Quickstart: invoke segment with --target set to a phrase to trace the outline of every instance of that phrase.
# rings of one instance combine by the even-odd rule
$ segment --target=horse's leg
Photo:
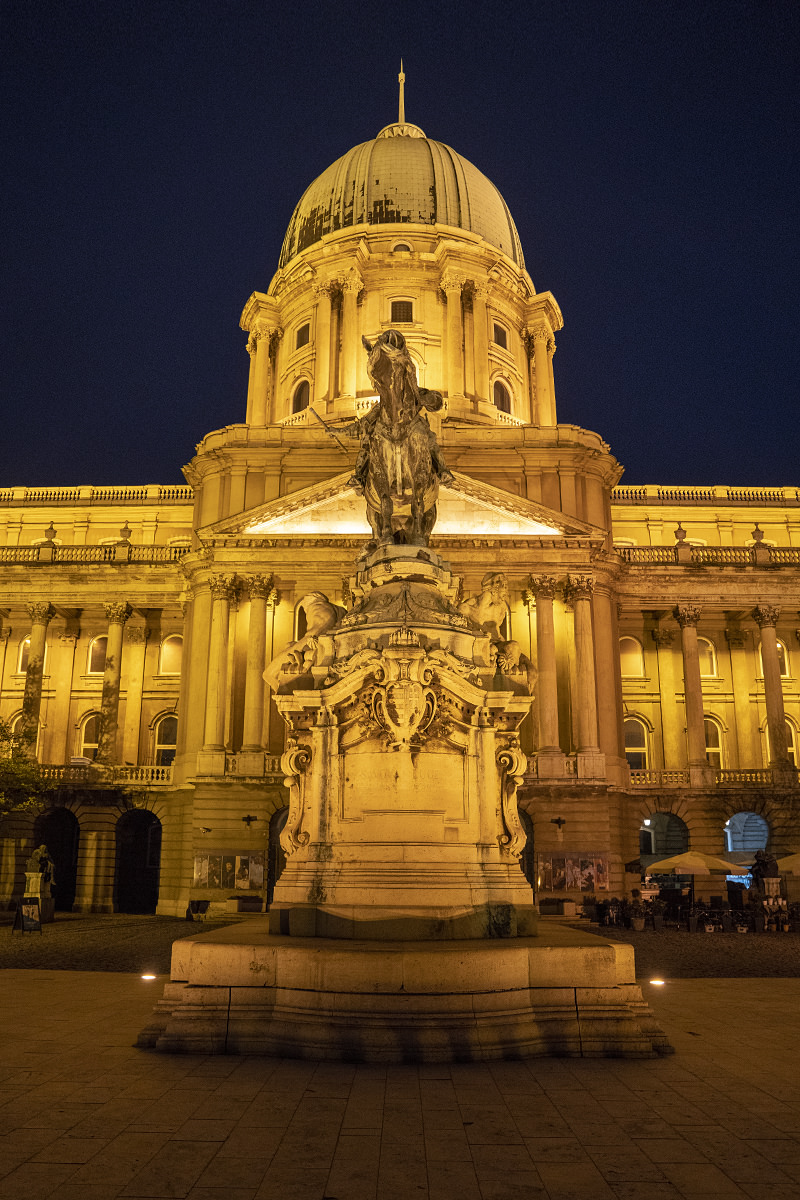
[[[426,545],[432,524],[426,529],[426,515],[424,509],[424,500],[432,472],[431,460],[426,432],[416,431],[408,441],[409,465],[412,487],[411,513],[412,517],[412,542],[416,545]]]

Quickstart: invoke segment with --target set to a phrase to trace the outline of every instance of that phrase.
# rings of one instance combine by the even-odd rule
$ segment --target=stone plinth
[[[141,1033],[138,1044],[163,1051],[195,1053],[256,1053],[286,1057],[371,1062],[473,1061],[544,1056],[651,1058],[671,1051],[635,983],[633,948],[559,926],[539,937],[491,941],[372,943],[270,935],[267,921],[255,920],[243,926],[179,940],[173,947],[171,980],[149,1026]]]

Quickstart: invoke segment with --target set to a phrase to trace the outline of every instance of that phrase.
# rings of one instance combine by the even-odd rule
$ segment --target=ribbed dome
[[[524,263],[520,240],[510,213],[497,187],[472,164],[445,144],[427,138],[421,129],[408,123],[387,126],[372,140],[356,146],[330,166],[307,189],[295,209],[284,240],[280,260],[280,267],[328,233],[363,224],[371,226],[408,223],[443,224],[471,231],[499,249],[522,268]]]

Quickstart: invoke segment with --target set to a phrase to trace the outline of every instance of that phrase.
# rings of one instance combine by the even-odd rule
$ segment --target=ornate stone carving
[[[263,320],[258,320],[251,330],[248,345],[250,341],[257,343],[263,339],[271,340],[272,336],[277,332],[277,327],[270,324]]]
[[[43,625],[47,626],[52,618],[55,614],[55,610],[49,602],[34,602],[26,605],[26,609],[33,624]]]
[[[673,615],[681,629],[687,626],[697,626],[701,615],[701,609],[698,605],[688,604],[677,604],[673,611]]]
[[[653,641],[659,646],[672,646],[675,634],[673,630],[660,627],[651,630],[651,636]]]
[[[524,681],[527,693],[533,696],[538,673],[536,668],[531,661],[522,651],[518,642],[512,640],[505,643],[501,642],[497,643],[496,666],[503,675],[524,677]]]
[[[127,640],[130,645],[144,645],[149,638],[150,630],[145,626],[129,626],[127,630]]]
[[[332,604],[322,592],[312,592],[303,597],[298,606],[304,612],[306,620],[306,632],[304,636],[291,644],[281,653],[275,657],[264,672],[263,678],[273,690],[277,690],[283,676],[297,675],[310,666],[317,646],[317,638],[332,629],[343,615],[343,610]]]
[[[532,342],[539,342],[537,341],[547,342],[552,335],[547,327],[541,323],[529,330],[529,336]]]
[[[426,656],[413,629],[400,628],[391,635],[389,645],[384,652],[376,676],[379,680],[373,691],[371,709],[375,720],[384,731],[390,750],[408,752],[431,723],[437,711],[436,692],[429,686],[433,672],[425,663]]]
[[[590,600],[594,590],[595,582],[593,576],[583,575],[568,577],[565,587],[565,592],[570,600],[573,602],[577,600]]]
[[[281,769],[285,774],[284,783],[290,794],[289,810],[285,826],[280,836],[280,844],[288,857],[309,842],[309,834],[301,829],[305,811],[305,773],[311,761],[312,755],[309,747],[299,744],[295,738],[288,738],[286,750],[281,758]]]
[[[767,604],[756,606],[753,611],[753,617],[760,629],[766,626],[775,627],[780,616],[780,608]]]
[[[486,573],[481,582],[481,593],[459,604],[459,611],[488,633],[496,640],[500,638],[500,629],[508,614],[508,587],[505,575],[501,572],[491,572]]]
[[[268,605],[274,606],[277,602],[277,592],[274,586],[274,576],[255,575],[247,579],[246,582],[250,598],[263,598],[267,600]]]
[[[519,816],[517,801],[517,790],[523,781],[527,765],[527,759],[520,749],[518,738],[514,736],[508,743],[497,752],[496,759],[501,775],[501,812],[504,831],[497,837],[501,851],[511,857],[520,858],[526,840]]]
[[[110,602],[103,605],[109,624],[125,625],[132,613],[130,605],[126,602]]]
[[[341,290],[345,293],[355,293],[356,295],[364,288],[363,279],[355,268],[351,268],[345,275],[338,280]]]
[[[212,596],[215,601],[220,599],[229,600],[233,600],[235,593],[236,578],[235,575],[221,574],[216,574],[209,577],[209,585]]]
[[[554,336],[551,333],[547,338],[547,349],[548,355],[552,358],[555,353],[556,349],[556,344]]]
[[[525,594],[525,601],[529,606],[535,603],[535,598],[539,596],[546,598],[553,599],[556,593],[557,587],[557,582],[555,578],[550,576],[543,576],[537,577],[530,575],[528,582],[528,589]]]
[[[441,289],[449,296],[451,292],[460,294],[466,282],[464,275],[456,271],[449,270],[443,273],[440,282]]]
[[[741,647],[747,644],[747,635],[746,631],[739,629],[725,629],[725,635],[726,639],[731,647]]]

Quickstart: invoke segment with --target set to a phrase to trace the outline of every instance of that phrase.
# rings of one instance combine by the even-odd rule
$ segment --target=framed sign
[[[537,890],[546,891],[556,891],[579,890],[583,892],[591,892],[608,889],[608,861],[606,856],[585,852],[552,856],[538,856],[537,871]]]
[[[41,922],[40,902],[38,897],[25,897],[18,901],[12,932],[16,930],[23,932],[42,931]]]
[[[256,891],[262,889],[264,884],[264,852],[239,853],[212,853],[195,855],[193,886],[239,891]]]

